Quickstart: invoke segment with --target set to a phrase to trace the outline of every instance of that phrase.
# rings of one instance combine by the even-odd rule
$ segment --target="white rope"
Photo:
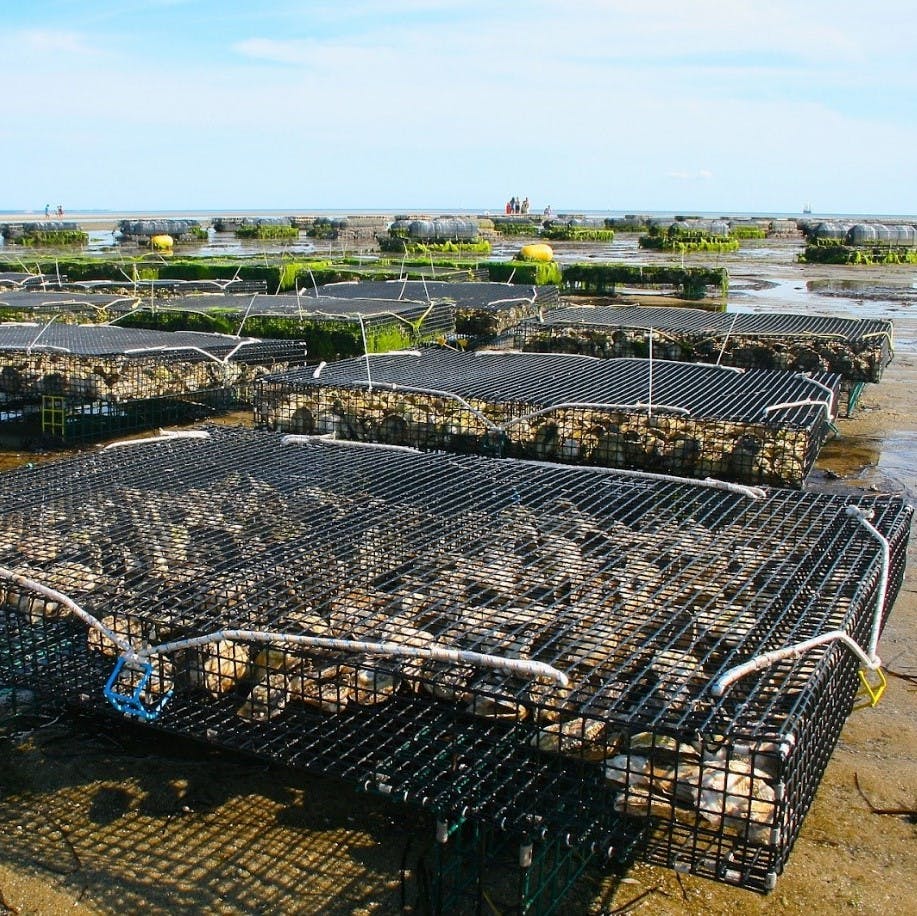
[[[751,673],[763,669],[783,660],[798,658],[812,649],[830,642],[838,641],[847,646],[860,660],[867,669],[874,670],[880,667],[881,663],[878,657],[869,655],[843,630],[833,630],[784,648],[765,652],[744,663],[730,669],[714,681],[711,687],[712,694],[718,697],[723,695],[730,685]]]
[[[736,313],[733,317],[732,322],[723,340],[717,360],[715,364],[719,365],[724,354],[725,349],[730,336],[731,335],[740,313]]]
[[[544,460],[516,458],[494,458],[489,460],[511,463],[515,466],[524,465],[542,470],[552,468],[574,473],[605,474],[616,477],[625,477],[651,481],[662,481],[720,490],[757,500],[766,498],[767,492],[765,488],[740,484],[709,477],[702,479],[690,478],[660,473],[599,466],[578,466]],[[395,450],[407,452],[429,458],[430,453],[413,447],[335,438],[329,434],[313,435],[288,434],[281,437],[281,445],[311,444],[315,443],[340,447]]]
[[[847,515],[855,519],[879,542],[881,551],[881,569],[868,650],[871,657],[876,657],[876,652],[882,615],[886,599],[890,564],[890,546],[888,541],[870,522],[874,515],[873,510],[865,510],[857,506],[850,505],[845,508]]]
[[[370,356],[364,321],[361,313],[357,313],[357,317],[359,321],[364,350],[366,365],[367,381],[368,391],[372,392],[373,385],[371,376],[370,361]]]
[[[390,642],[374,642],[271,632],[255,630],[234,630],[228,629],[201,636],[168,642],[131,651],[139,659],[197,647],[226,640],[247,642],[268,643],[362,654],[427,659],[452,664],[462,664],[503,670],[532,677],[548,677],[562,686],[568,686],[569,678],[561,671],[545,663],[527,659],[512,658],[439,646],[417,647]]]
[[[101,450],[105,450],[150,443],[159,443],[175,439],[210,439],[210,433],[204,430],[160,430],[157,436],[115,441],[104,446]]]
[[[51,325],[60,316],[59,314],[54,316],[45,324],[27,347],[25,352],[30,353],[37,343],[40,338]],[[49,349],[58,349],[66,352],[70,352],[66,347],[49,347]]]
[[[832,415],[830,402],[809,398],[788,402],[784,402],[768,406],[763,409],[765,416],[775,411],[799,407],[812,406],[821,406],[825,411],[826,416],[829,421],[832,419]]]
[[[128,640],[112,631],[65,594],[5,567],[0,567],[0,578],[8,580],[18,585],[52,600],[65,607],[73,614],[89,626],[99,631],[125,653],[131,654],[135,651]]]

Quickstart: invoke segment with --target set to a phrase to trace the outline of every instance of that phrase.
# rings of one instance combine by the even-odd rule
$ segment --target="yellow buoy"
[[[523,246],[520,250],[518,256],[520,260],[549,262],[553,260],[554,256],[551,246],[545,243],[533,243]]]
[[[156,250],[165,250],[172,249],[174,243],[172,237],[167,234],[152,235],[151,242],[151,247]]]

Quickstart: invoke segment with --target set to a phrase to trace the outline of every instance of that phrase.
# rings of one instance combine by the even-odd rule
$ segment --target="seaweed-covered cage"
[[[877,667],[876,641],[902,580],[911,510],[895,497],[857,499],[666,480],[646,475],[467,457],[217,428],[131,444],[0,477],[0,678],[99,712],[133,717],[152,726],[349,780],[365,790],[426,808],[446,825],[470,820],[517,837],[614,850],[759,891],[770,890],[786,861],[856,692],[858,664]]]
[[[136,296],[87,292],[81,289],[66,291],[61,288],[67,283],[54,277],[41,277],[42,283],[30,282],[13,289],[0,291],[0,317],[4,320],[30,320],[39,316],[46,320],[50,314],[58,316],[57,320],[74,321],[79,318],[97,321],[112,313],[132,308],[136,302]]]
[[[189,326],[198,315],[233,321],[236,334],[244,332],[268,339],[302,339],[307,343],[310,353],[319,358],[334,359],[367,352],[380,352],[420,345],[448,337],[456,332],[454,310],[450,303],[366,299],[354,301],[326,296],[315,297],[302,294],[264,294],[242,295],[230,293],[224,295],[186,295],[159,302],[154,308],[133,311],[128,319],[133,326],[151,328]],[[182,315],[187,315],[188,324],[182,325]]]
[[[489,455],[657,471],[689,477],[712,476],[753,483],[801,486],[831,428],[839,379],[826,373],[817,376],[634,359],[605,360],[565,354],[428,349],[354,359],[265,377],[255,388],[255,416],[257,425],[290,433],[333,434],[340,438]]]
[[[488,342],[510,330],[522,321],[559,307],[560,299],[557,287],[548,285],[525,286],[494,282],[473,282],[401,279],[397,280],[326,284],[316,289],[316,295],[353,300],[376,298],[395,301],[433,302],[438,301],[452,303],[455,313],[455,332],[463,337],[470,338],[472,343]]]

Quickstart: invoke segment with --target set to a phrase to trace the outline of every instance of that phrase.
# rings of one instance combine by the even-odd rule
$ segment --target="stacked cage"
[[[560,306],[559,292],[556,286],[541,285],[528,287],[494,282],[472,282],[402,279],[387,281],[370,281],[327,284],[317,289],[317,295],[351,300],[374,299],[423,302],[445,301],[453,304],[455,312],[455,332],[469,345],[491,343],[525,320],[541,315]]]
[[[394,301],[379,299],[354,301],[326,296],[308,296],[304,294],[239,295],[231,294],[180,296],[149,308],[135,309],[123,321],[135,327],[160,328],[166,326],[172,329],[199,327],[201,320],[232,325],[238,334],[245,330],[262,338],[288,338],[306,340],[310,353],[318,358],[335,359],[367,352],[380,352],[418,345],[447,338],[455,333],[454,308],[447,302]]]
[[[251,386],[257,377],[306,363],[305,345],[294,341],[264,342],[255,339],[188,332],[162,332],[97,325],[48,324],[0,324],[0,392],[10,420],[21,421],[40,410],[42,433],[50,439],[68,442],[84,441],[130,430],[148,429],[159,424],[198,419],[251,401]]]
[[[719,477],[744,482],[801,487],[830,431],[840,379],[824,372],[810,377],[801,374],[638,359],[605,360],[573,355],[492,350],[467,353],[430,348],[418,351],[369,356],[265,377],[255,386],[255,419],[258,426],[290,433],[333,434],[339,438],[490,455],[654,471],[688,477]]]
[[[840,375],[848,412],[853,409],[865,383],[879,381],[893,354],[893,322],[883,319],[860,319],[777,313],[714,313],[695,309],[659,307],[603,306],[568,308],[556,311],[541,319],[524,322],[517,331],[516,345],[526,350],[577,353],[602,357],[647,356],[652,342],[653,353],[664,359],[708,362],[745,368],[780,369],[807,372],[831,371]]]
[[[80,289],[69,291],[64,290],[65,283],[57,283],[47,288],[20,288],[1,292],[0,297],[0,320],[30,320],[37,317],[59,315],[70,321],[81,319],[97,320],[110,313],[129,309],[135,305],[136,299],[134,295],[109,294],[97,292],[93,293]]]
[[[674,481],[648,475],[473,457],[217,428],[115,448],[6,475],[0,481],[0,679],[79,706],[347,780],[361,788],[428,809],[447,839],[457,824],[475,824],[532,850],[532,844],[629,855],[759,891],[769,890],[784,866],[856,693],[859,663],[876,668],[875,643],[902,581],[911,511],[898,497],[847,497]]]

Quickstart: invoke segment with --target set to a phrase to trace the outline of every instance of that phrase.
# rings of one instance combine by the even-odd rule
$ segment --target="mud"
[[[22,704],[18,716],[10,715],[9,693],[0,692],[0,912],[26,914],[151,912],[372,914],[422,911],[435,863],[434,827],[424,816],[321,777],[294,773],[122,727],[115,729]],[[765,897],[651,866],[589,868],[559,911],[571,914],[638,912],[669,916],[784,912],[826,916],[840,912],[885,914],[907,912],[917,897],[917,595],[913,574],[917,540],[912,532],[907,578],[878,648],[889,672],[889,688],[878,706],[851,714],[776,891]],[[734,291],[729,308],[806,309],[895,319],[896,355],[881,384],[867,386],[853,418],[837,420],[838,435],[824,449],[806,488],[834,492],[891,492],[917,498],[917,304],[908,292],[917,279],[915,268],[842,268],[796,264],[799,242],[783,242],[718,260],[729,268]],[[511,865],[494,869],[486,885],[484,912],[507,913],[515,896],[516,869]],[[55,455],[0,453],[0,467],[54,459]],[[244,413],[226,422],[247,423]]]

